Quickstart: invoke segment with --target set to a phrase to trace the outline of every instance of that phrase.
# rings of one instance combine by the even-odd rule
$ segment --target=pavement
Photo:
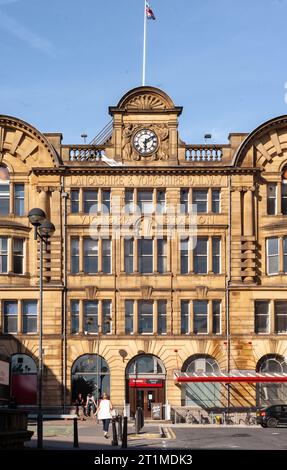
[[[235,425],[194,425],[182,423],[174,424],[167,422],[147,422],[140,434],[135,434],[134,423],[128,423],[128,449],[185,449],[194,450],[198,449],[255,450],[287,450],[287,427],[269,428],[264,429],[259,426]],[[121,441],[118,447],[112,446],[112,425],[109,431],[110,436],[107,440],[103,435],[102,426],[93,419],[88,419],[84,421],[78,421],[79,450],[112,450],[121,449]],[[78,450],[73,447],[73,421],[44,421],[44,449],[62,450]],[[34,431],[34,436],[30,442],[25,444],[27,448],[37,448],[37,432],[35,423],[31,423],[28,429]]]

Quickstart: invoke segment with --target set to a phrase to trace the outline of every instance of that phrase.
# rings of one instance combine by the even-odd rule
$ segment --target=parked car
[[[264,408],[257,411],[256,416],[257,423],[263,427],[276,427],[281,424],[287,426],[287,405],[274,405]]]

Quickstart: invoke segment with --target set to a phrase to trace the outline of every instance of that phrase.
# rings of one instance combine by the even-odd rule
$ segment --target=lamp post
[[[47,247],[48,240],[53,234],[55,230],[54,226],[50,221],[46,219],[46,213],[41,209],[35,208],[29,211],[28,217],[30,222],[34,227],[34,240],[40,240],[40,261],[39,284],[39,354],[38,377],[38,404],[37,427],[37,447],[42,449],[43,443],[43,426],[42,403],[42,388],[43,366],[43,242]]]

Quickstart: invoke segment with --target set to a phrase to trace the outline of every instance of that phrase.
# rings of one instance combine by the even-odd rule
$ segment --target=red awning
[[[174,377],[176,383],[195,383],[210,382],[231,383],[235,382],[250,383],[278,383],[287,382],[287,373],[259,373],[252,371],[236,371],[228,373],[221,372],[209,374],[205,373],[187,373],[179,371],[174,371]]]

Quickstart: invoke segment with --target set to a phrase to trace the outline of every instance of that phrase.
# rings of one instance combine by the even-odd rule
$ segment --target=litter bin
[[[216,424],[222,424],[222,419],[221,415],[217,415],[216,414],[215,419]]]

